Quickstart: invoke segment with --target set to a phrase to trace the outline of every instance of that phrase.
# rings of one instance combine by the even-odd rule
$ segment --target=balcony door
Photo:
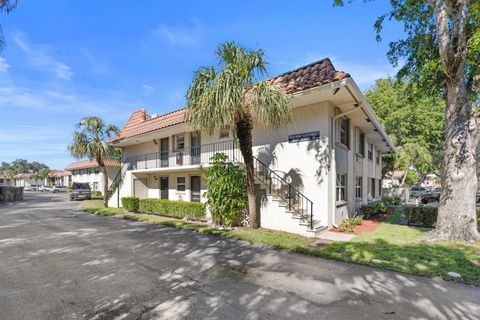
[[[175,148],[176,154],[176,165],[181,166],[182,166],[184,162],[185,142],[185,136],[182,132],[181,134],[177,134],[175,137],[175,142],[176,150]]]
[[[134,196],[140,198],[140,199],[144,199],[148,197],[148,190],[147,183],[147,179],[134,179]]]
[[[201,133],[198,131],[194,131],[196,132],[191,132],[191,155],[192,165],[200,164],[201,146]]]
[[[169,143],[169,139],[168,137],[166,138],[162,138],[160,141],[160,155],[161,167],[168,167],[169,165]]]
[[[200,202],[201,194],[201,177],[199,176],[191,176],[191,201],[194,202]]]
[[[168,199],[169,187],[169,181],[168,177],[160,177],[160,198],[163,199]]]

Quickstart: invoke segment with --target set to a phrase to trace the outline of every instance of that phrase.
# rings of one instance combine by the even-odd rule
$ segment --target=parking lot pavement
[[[480,319],[480,288],[412,276],[275,250],[234,240],[149,224],[86,214],[77,210],[78,202],[69,202],[65,194],[27,193],[23,202],[0,206],[0,316],[2,320],[19,319],[282,319]]]

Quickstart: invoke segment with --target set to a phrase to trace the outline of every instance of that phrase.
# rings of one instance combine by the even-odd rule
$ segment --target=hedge
[[[186,218],[192,220],[205,220],[206,212],[205,207],[202,203],[196,202],[190,202],[174,201],[162,199],[141,199],[139,204],[139,208],[143,213],[153,214],[181,219]]]
[[[438,209],[437,207],[425,206],[406,206],[404,212],[406,220],[408,225],[418,225],[426,227],[435,227],[437,219]]]
[[[376,216],[387,211],[388,207],[386,203],[382,201],[375,201],[366,204],[361,207],[360,210],[365,219]]]
[[[91,191],[91,196],[97,197],[101,197],[102,196],[102,192],[100,191]]]
[[[135,197],[121,197],[122,205],[126,210],[130,212],[134,212],[138,211],[139,207],[139,198]]]

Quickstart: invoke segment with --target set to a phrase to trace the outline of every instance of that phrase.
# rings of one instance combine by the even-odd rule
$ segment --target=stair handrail
[[[313,202],[307,197],[297,188],[290,183],[289,183],[277,173],[260,160],[257,157],[253,156],[254,162],[254,168],[256,162],[261,165],[263,171],[270,176],[270,185],[263,181],[261,177],[257,175],[256,169],[254,172],[257,176],[257,177],[265,186],[269,187],[269,192],[272,193],[271,183],[272,179],[271,177],[273,176],[282,183],[288,186],[289,196],[288,195],[289,206],[289,210],[293,210],[308,222],[310,226],[310,229],[313,229]],[[293,207],[291,202],[291,198],[292,191],[293,191],[306,201],[309,213],[309,214],[305,215],[299,210]],[[278,196],[282,197],[281,193],[277,193]]]
[[[117,174],[112,182],[109,187],[107,196],[109,201],[111,197],[112,197],[114,192],[119,189],[121,182],[122,182],[125,175],[128,170],[122,170],[126,167],[128,169],[129,164],[129,160],[130,159],[126,158],[122,165]],[[119,199],[117,199],[117,206],[119,206]]]

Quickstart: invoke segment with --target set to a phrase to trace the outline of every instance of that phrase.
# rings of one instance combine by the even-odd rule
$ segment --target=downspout
[[[332,225],[336,228],[338,228],[338,226],[335,222],[336,206],[336,170],[335,152],[336,144],[336,121],[337,119],[354,112],[358,110],[362,110],[361,105],[362,103],[357,100],[348,87],[349,86],[346,86],[347,92],[348,90],[350,94],[355,101],[356,103],[355,107],[352,109],[334,116],[332,125],[333,125],[332,149],[332,160],[335,161],[335,173],[332,178],[333,184],[333,191],[332,193],[334,198],[332,202],[333,203],[332,214]]]

